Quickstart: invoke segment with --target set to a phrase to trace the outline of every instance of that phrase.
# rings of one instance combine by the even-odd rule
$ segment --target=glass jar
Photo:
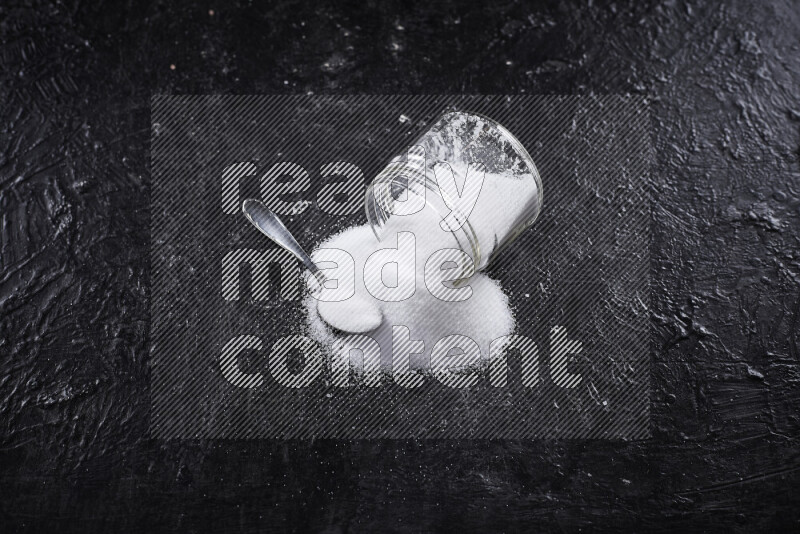
[[[429,232],[441,232],[441,248],[459,248],[470,258],[476,271],[483,270],[526,229],[538,218],[543,202],[542,181],[533,160],[520,141],[496,121],[476,113],[460,111],[449,111],[442,114],[429,129],[413,142],[407,152],[397,155],[376,177],[366,191],[365,209],[368,220],[377,238],[383,241],[389,220],[394,217],[423,217],[425,212],[433,212],[437,217],[427,217],[427,221],[439,220],[438,229],[428,222]]]

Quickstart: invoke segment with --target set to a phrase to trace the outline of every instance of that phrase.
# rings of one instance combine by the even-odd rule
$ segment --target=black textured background
[[[764,531],[774,527],[797,528],[800,473],[799,419],[800,215],[800,7],[797,2],[631,2],[530,6],[501,1],[475,5],[354,2],[347,8],[288,2],[257,7],[245,2],[190,4],[65,1],[0,4],[0,182],[1,436],[0,509],[3,531],[42,528],[89,531],[129,530],[468,531],[636,530],[641,531]],[[159,442],[148,438],[148,285],[149,99],[151,94],[308,92],[391,93],[637,93],[650,95],[655,150],[652,263],[652,440],[629,443],[593,441]]]

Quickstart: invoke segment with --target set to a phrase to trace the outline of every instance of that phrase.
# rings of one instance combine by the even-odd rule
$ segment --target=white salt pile
[[[362,275],[367,258],[374,252],[391,244],[389,236],[379,243],[368,225],[348,229],[321,244],[319,248],[334,248],[346,250],[354,257],[356,268],[356,294],[351,300],[359,302],[369,299],[372,303],[358,312],[348,301],[320,303],[309,294],[305,300],[310,337],[322,346],[329,348],[344,335],[330,327],[339,319],[333,319],[330,324],[323,321],[321,314],[329,318],[337,315],[365,313],[371,321],[375,314],[369,310],[374,306],[381,311],[382,321],[367,334],[380,344],[382,366],[386,371],[391,369],[393,326],[406,326],[412,339],[424,341],[424,351],[420,355],[412,356],[411,368],[429,368],[431,350],[438,340],[456,333],[470,338],[478,344],[482,355],[488,356],[490,343],[495,339],[512,333],[515,323],[507,299],[498,282],[481,273],[476,273],[465,282],[473,293],[468,300],[454,302],[439,300],[427,289],[424,277],[425,250],[436,246],[437,239],[425,238],[436,234],[416,232],[415,291],[410,298],[396,302],[386,302],[375,299],[367,290]],[[385,283],[390,286],[396,283],[397,270],[386,268],[383,274]],[[365,321],[359,317],[346,320],[357,327],[359,332]],[[387,236],[393,233],[387,228]]]

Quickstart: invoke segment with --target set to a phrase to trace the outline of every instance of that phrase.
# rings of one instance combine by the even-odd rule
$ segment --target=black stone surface
[[[66,1],[4,2],[0,7],[0,220],[0,437],[0,521],[2,530],[155,531],[579,531],[784,531],[797,528],[800,478],[800,375],[798,343],[800,304],[800,15],[797,2],[635,2],[526,5],[510,2],[464,5],[448,3],[353,2],[347,7],[307,3],[210,2],[194,4]],[[593,441],[196,441],[160,442],[148,438],[149,100],[152,93],[633,93],[650,95],[655,149],[652,262],[652,440],[628,443]]]

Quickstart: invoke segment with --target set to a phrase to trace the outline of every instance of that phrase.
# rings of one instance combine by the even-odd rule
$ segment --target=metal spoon
[[[242,205],[242,211],[249,221],[265,235],[277,244],[297,257],[310,272],[316,276],[322,286],[326,280],[323,274],[278,217],[260,201],[253,199],[246,199]]]
[[[307,269],[315,275],[320,285],[320,289],[325,286],[326,278],[310,257],[297,242],[293,236],[276,215],[261,202],[253,198],[243,201],[242,210],[248,220],[266,236],[299,259]],[[361,298],[352,298],[342,302],[329,302],[319,301],[317,310],[324,321],[340,331],[354,333],[364,333],[375,329],[382,323],[382,311],[373,303]]]

